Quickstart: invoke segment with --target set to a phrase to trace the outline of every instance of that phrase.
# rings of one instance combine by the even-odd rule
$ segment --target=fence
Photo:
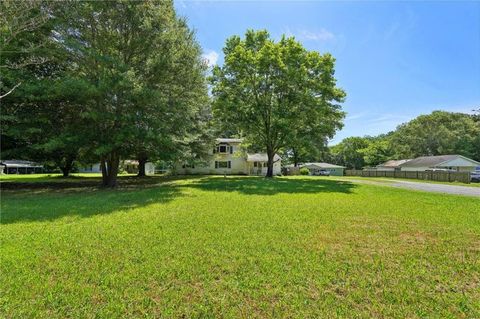
[[[282,174],[285,175],[300,175],[300,168],[298,167],[285,167],[283,168],[282,169]]]
[[[455,182],[470,183],[470,172],[459,172],[437,171],[396,171],[354,170],[345,170],[345,175],[348,176],[376,177],[402,178],[409,179],[416,179],[436,181],[451,182]]]

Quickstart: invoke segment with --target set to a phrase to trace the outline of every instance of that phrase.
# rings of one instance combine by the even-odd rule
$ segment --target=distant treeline
[[[480,112],[469,114],[440,111],[435,111],[430,114],[420,116],[399,126],[392,132],[373,137],[369,136],[361,137],[352,137],[346,138],[336,145],[331,147],[321,156],[323,160],[351,168],[360,169],[366,166],[375,166],[388,160],[395,159],[409,159],[424,156],[431,156],[449,154],[458,154],[480,161]]]

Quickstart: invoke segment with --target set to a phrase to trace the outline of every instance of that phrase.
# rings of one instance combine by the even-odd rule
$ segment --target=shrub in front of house
[[[309,175],[309,171],[306,167],[302,167],[304,168],[301,168],[299,172],[300,172],[300,175]]]

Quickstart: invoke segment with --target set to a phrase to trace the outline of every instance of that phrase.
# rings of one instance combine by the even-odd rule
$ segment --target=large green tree
[[[76,89],[64,77],[70,61],[66,60],[62,48],[57,40],[53,31],[60,22],[57,15],[62,5],[56,2],[36,1],[17,2],[13,1],[2,1],[0,5],[0,39],[0,67],[1,71],[0,84],[2,111],[1,119],[2,129],[2,157],[30,159],[41,161],[53,161],[67,176],[71,168],[79,147],[77,118],[80,111],[70,98],[72,91],[77,96]]]
[[[81,132],[89,142],[85,145],[88,149],[87,153],[96,155],[100,159],[104,186],[115,187],[120,159],[138,155],[143,161],[166,145],[171,150],[175,150],[177,145],[186,144],[186,133],[192,131],[192,120],[197,117],[199,110],[205,110],[206,92],[200,51],[185,23],[176,17],[172,1],[144,1],[140,2],[118,1],[110,2],[75,2],[64,14],[76,16],[58,29],[59,38],[69,53],[73,63],[72,75],[86,87],[83,93],[85,109],[78,115],[88,123]]]
[[[194,34],[188,27],[184,20],[176,18],[173,11],[167,25],[168,31],[156,40],[160,42],[162,52],[158,52],[158,56],[152,56],[144,69],[144,76],[148,75],[142,81],[145,85],[141,99],[135,103],[149,106],[148,114],[138,119],[132,145],[133,153],[139,162],[139,176],[145,176],[145,163],[149,160],[169,160],[183,158],[187,152],[204,155],[208,148],[208,139],[204,129],[205,124],[209,119],[209,101],[207,92],[206,73],[207,66],[201,55],[201,49],[195,39]]]
[[[336,164],[342,165],[348,168],[358,169],[362,169],[365,165],[365,161],[364,157],[363,150],[369,146],[369,137],[349,137],[344,139],[338,144],[330,148],[331,155],[333,160]]]
[[[313,135],[318,137],[318,133],[310,135],[310,131],[322,132],[319,128],[333,119],[322,115],[330,113],[337,113],[340,119],[343,115],[338,104],[345,98],[345,93],[337,87],[334,75],[334,58],[329,54],[322,55],[315,51],[308,51],[292,37],[282,37],[277,43],[272,39],[267,31],[258,31],[248,30],[243,39],[236,35],[228,39],[224,48],[225,60],[223,67],[214,67],[212,79],[213,111],[217,120],[225,126],[234,127],[245,136],[252,145],[267,152],[268,160],[267,178],[273,176],[274,155],[281,149],[294,146],[302,134],[306,132],[305,139]]]
[[[474,158],[478,161],[480,161],[480,108],[478,108],[473,110],[474,114],[473,113],[472,118],[476,125],[477,131],[479,132],[475,138],[474,138],[473,142],[475,150],[473,159]]]
[[[364,162],[366,166],[376,166],[389,160],[394,158],[395,152],[390,136],[392,134],[382,135],[370,138],[366,138],[367,144],[365,148],[357,150],[363,157]]]
[[[31,0],[19,1],[5,0],[0,2],[0,100],[13,93],[15,89],[22,85],[23,76],[31,70],[28,69],[33,66],[42,64],[48,61],[46,52],[49,46],[49,35],[51,28],[51,14],[52,8],[56,6],[52,3]]]
[[[478,150],[480,147],[478,140],[478,136],[480,136],[480,127],[472,115],[467,114],[441,111],[435,111],[430,114],[420,116],[407,123],[400,125],[393,134],[391,139],[397,158],[414,158],[420,156],[425,156],[449,154],[460,154],[480,161]]]
[[[307,118],[308,124],[292,132],[292,135],[288,138],[288,143],[285,147],[284,152],[288,160],[296,166],[303,162],[323,160],[328,152],[328,140],[334,136],[335,132],[343,127],[342,121],[344,117],[344,113],[338,108],[333,105],[330,107],[324,107],[320,112],[316,113],[317,117],[313,116]],[[324,103],[328,106],[328,101]]]

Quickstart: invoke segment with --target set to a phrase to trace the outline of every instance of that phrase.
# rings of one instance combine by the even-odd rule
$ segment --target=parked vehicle
[[[480,170],[475,170],[477,171],[471,172],[470,176],[471,178],[471,182],[480,182]]]
[[[320,170],[316,172],[317,174],[315,175],[324,176],[328,176],[330,175],[330,171],[321,169],[322,170]]]

